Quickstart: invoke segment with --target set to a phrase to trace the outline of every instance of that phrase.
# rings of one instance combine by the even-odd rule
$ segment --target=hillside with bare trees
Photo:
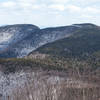
[[[0,70],[1,68],[0,77],[0,92],[2,100],[99,100],[100,96],[100,85],[99,87],[100,81],[100,69],[98,68],[93,69],[89,63],[81,61],[68,59],[63,59],[57,58],[55,59],[49,56],[49,59],[47,55],[47,58],[43,58],[41,59],[35,57],[35,58],[11,59],[1,59],[0,62]]]

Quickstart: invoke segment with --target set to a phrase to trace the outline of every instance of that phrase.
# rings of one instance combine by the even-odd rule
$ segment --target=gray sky
[[[78,23],[93,23],[99,25],[100,25],[100,0],[0,0],[0,25],[15,24],[33,24],[42,27],[59,26],[68,25]]]

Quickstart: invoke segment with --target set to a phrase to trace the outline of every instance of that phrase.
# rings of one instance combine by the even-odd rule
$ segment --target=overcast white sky
[[[100,0],[0,0],[0,25],[15,24],[34,24],[38,26],[43,27],[57,26],[68,25],[78,23],[93,23],[99,25],[100,25]]]

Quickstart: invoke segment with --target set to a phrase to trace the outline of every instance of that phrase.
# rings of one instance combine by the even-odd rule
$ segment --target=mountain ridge
[[[83,56],[89,55],[94,52],[98,52],[100,49],[99,42],[100,44],[100,27],[96,26],[91,27],[89,26],[91,28],[83,28],[75,32],[74,33],[72,36],[62,39],[60,39],[51,43],[46,44],[35,50],[37,52],[39,52],[45,54],[45,53],[48,54],[58,55],[67,57],[68,56],[73,57],[71,56],[75,57],[73,56],[79,56],[79,57],[83,55],[85,55]],[[34,54],[34,51],[33,52]]]
[[[72,36],[74,33],[83,28],[88,28],[99,27],[93,24],[86,23],[84,24],[75,24],[68,26],[56,27],[52,27],[40,29],[39,27],[31,24],[21,24],[9,25],[0,27],[0,38],[1,36],[0,45],[0,58],[5,58],[22,57],[27,56],[28,54],[39,47],[48,43],[50,43],[60,39],[66,38]]]

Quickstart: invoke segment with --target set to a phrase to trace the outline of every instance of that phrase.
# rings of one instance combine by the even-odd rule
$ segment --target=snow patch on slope
[[[13,34],[7,33],[0,33],[0,44],[8,44],[10,39],[12,38]]]

